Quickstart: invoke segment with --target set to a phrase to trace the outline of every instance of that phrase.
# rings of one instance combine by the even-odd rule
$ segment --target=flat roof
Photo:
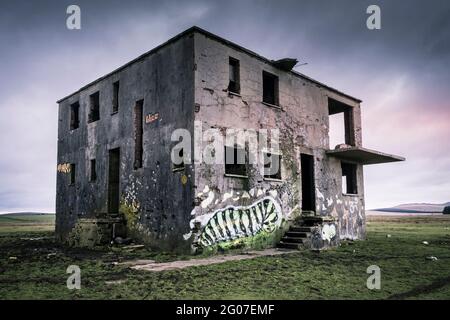
[[[406,159],[400,156],[388,154],[382,152],[364,148],[360,147],[343,147],[345,148],[330,150],[326,151],[326,154],[337,158],[341,160],[355,162],[365,165],[374,164],[393,162],[403,161]]]
[[[197,32],[235,49],[246,53],[256,58],[277,68],[274,62],[275,62],[239,45],[214,34],[199,27],[193,26],[171,38],[167,41],[134,59],[111,72],[89,83],[78,90],[58,100],[57,103],[61,102],[80,92],[114,74],[156,52],[166,46],[178,40],[187,35]],[[303,74],[292,69],[291,71],[285,71],[294,75],[314,83],[335,93],[360,103],[363,101],[359,99],[344,93],[336,89],[326,85]]]

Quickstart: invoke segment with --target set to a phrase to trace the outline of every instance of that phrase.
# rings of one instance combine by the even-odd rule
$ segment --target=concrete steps
[[[312,226],[299,226],[295,225],[290,227],[290,228],[282,238],[280,242],[276,246],[280,248],[293,249],[301,249],[309,246],[312,228]]]

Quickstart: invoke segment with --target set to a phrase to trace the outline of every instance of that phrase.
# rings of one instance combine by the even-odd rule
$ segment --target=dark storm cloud
[[[309,64],[296,69],[363,100],[363,141],[366,146],[407,156],[408,161],[402,164],[366,167],[367,206],[373,207],[411,201],[448,201],[449,180],[450,164],[450,149],[446,137],[450,135],[448,122],[450,118],[448,84],[450,80],[450,1],[431,1],[241,1],[56,1],[1,1],[0,6],[0,112],[0,145],[3,155],[0,159],[0,211],[21,210],[54,210],[57,109],[55,101],[159,44],[192,25],[197,25],[270,58],[295,57]],[[65,26],[66,9],[71,3],[81,6],[82,30],[68,31]],[[371,31],[366,28],[366,7],[374,3],[381,7],[382,30]]]

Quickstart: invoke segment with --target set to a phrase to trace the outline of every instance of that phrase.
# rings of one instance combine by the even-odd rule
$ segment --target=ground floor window
[[[357,168],[356,164],[354,164],[342,162],[341,164],[342,172],[342,193],[347,194],[356,194],[358,193],[357,188]]]

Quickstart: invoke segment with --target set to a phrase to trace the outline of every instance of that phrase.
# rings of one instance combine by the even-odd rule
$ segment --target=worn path
[[[184,260],[160,263],[151,260],[137,261],[130,261],[123,263],[131,266],[132,269],[150,271],[161,271],[179,269],[196,266],[200,266],[224,263],[228,261],[234,261],[257,258],[263,256],[273,256],[298,252],[297,250],[287,250],[270,248],[270,249],[255,251],[250,251],[245,253],[232,255],[219,255],[206,258],[198,259]]]

